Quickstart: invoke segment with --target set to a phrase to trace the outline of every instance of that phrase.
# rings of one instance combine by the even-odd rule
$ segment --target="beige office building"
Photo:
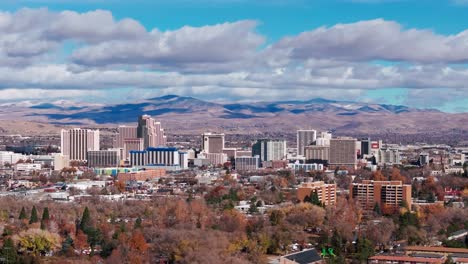
[[[226,135],[222,134],[204,133],[202,136],[202,150],[206,153],[223,153],[225,142],[225,136]]]

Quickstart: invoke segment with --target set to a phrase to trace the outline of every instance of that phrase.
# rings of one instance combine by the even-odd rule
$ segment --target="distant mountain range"
[[[42,103],[35,103],[31,102],[3,105],[0,111],[0,119],[35,121],[59,125],[72,125],[105,126],[136,122],[138,116],[142,114],[148,114],[164,122],[164,126],[170,129],[200,131],[209,129],[218,131],[246,133],[269,131],[287,131],[299,128],[312,128],[365,133],[370,132],[383,132],[388,131],[409,133],[427,131],[443,131],[455,128],[468,131],[468,113],[451,114],[431,109],[417,109],[398,105],[376,104],[330,100],[319,98],[302,101],[286,101],[224,104],[204,101],[196,98],[173,95],[167,95],[138,102],[112,105],[85,104],[79,105],[65,101]]]

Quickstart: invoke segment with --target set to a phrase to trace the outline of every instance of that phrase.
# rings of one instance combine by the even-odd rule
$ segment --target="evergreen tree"
[[[47,229],[47,226],[46,221],[42,220],[40,222],[40,229],[45,230]]]
[[[91,218],[90,213],[88,207],[85,207],[84,211],[83,212],[79,227],[86,235],[89,230],[91,228],[92,228]]]
[[[134,227],[134,229],[142,228],[142,219],[139,217],[138,217],[135,222]]]
[[[427,202],[432,203],[434,203],[435,202],[436,198],[433,192],[429,192],[427,199]]]
[[[24,207],[23,206],[19,215],[19,219],[22,220],[27,218],[26,213],[26,211]]]
[[[42,217],[42,221],[46,221],[50,220],[49,211],[48,207],[45,207],[43,211]]]
[[[3,246],[0,251],[0,255],[3,259],[4,257],[4,263],[17,263],[18,257],[16,248],[12,239],[11,238],[7,238],[9,239],[6,239]]]
[[[38,216],[37,210],[35,206],[33,206],[31,213],[29,224],[35,223],[39,221]]]
[[[338,232],[336,229],[335,229],[331,238],[330,237],[330,242],[331,246],[334,250],[334,253],[337,255],[344,255],[344,251],[345,245],[346,242]]]
[[[127,228],[125,222],[122,221],[120,224],[119,229],[121,233],[123,233],[127,232]]]
[[[378,203],[376,202],[373,209],[374,213],[376,213],[378,215],[382,215],[382,212],[380,207]]]
[[[256,203],[251,203],[251,204],[248,211],[252,214],[253,213],[257,213],[258,211],[258,206],[257,208]]]
[[[70,235],[67,235],[66,239],[62,242],[62,247],[61,252],[64,254],[68,252],[74,245],[74,242]]]
[[[90,227],[88,230],[88,244],[90,245],[92,253],[90,254],[94,254],[94,250],[96,246],[102,244],[103,238],[102,233],[98,228]]]
[[[374,253],[374,246],[370,240],[363,238],[358,240],[358,248],[357,257],[360,261],[362,263],[366,263],[366,262],[370,256],[371,257]]]
[[[313,191],[312,193],[311,191],[311,195],[310,197],[311,203],[318,206],[322,206],[322,203],[319,198],[318,195],[317,191]]]

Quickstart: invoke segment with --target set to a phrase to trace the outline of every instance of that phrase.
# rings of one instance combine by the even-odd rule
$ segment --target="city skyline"
[[[2,41],[0,59],[3,63],[1,69],[3,85],[0,89],[0,103],[17,102],[27,100],[69,100],[80,102],[112,104],[170,94],[201,98],[211,101],[271,101],[288,99],[321,98],[337,100],[404,105],[419,108],[432,108],[449,112],[467,112],[466,85],[468,78],[466,45],[468,20],[465,16],[468,6],[464,1],[306,1],[202,1],[202,5],[191,1],[84,1],[34,0],[30,1],[7,1],[0,4]]]

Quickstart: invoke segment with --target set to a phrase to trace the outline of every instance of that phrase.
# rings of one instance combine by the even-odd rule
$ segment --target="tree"
[[[380,169],[376,171],[375,171],[372,176],[372,179],[375,181],[385,181],[386,179],[387,178],[383,175],[381,170]]]
[[[396,230],[396,226],[392,219],[384,217],[377,219],[373,221],[369,221],[365,230],[366,238],[372,241],[374,245],[381,246],[379,247],[383,248],[391,242],[393,234]]]
[[[125,191],[126,186],[124,181],[115,181],[114,184],[120,193],[126,192]]]
[[[367,259],[374,254],[374,246],[370,240],[364,238],[360,238],[359,240],[358,238],[358,245],[357,256],[361,263],[366,263]]]
[[[17,263],[18,256],[16,248],[14,243],[12,239],[11,238],[7,238],[4,243],[3,247],[0,250],[0,256],[5,259],[3,263]]]
[[[90,227],[87,232],[88,238],[88,242],[91,248],[92,253],[93,253],[96,246],[102,243],[103,237],[102,233],[99,228],[97,228]]]
[[[50,251],[57,249],[60,245],[60,238],[58,234],[52,233],[45,230],[37,229],[29,229],[21,232],[12,238],[18,243],[20,252],[29,252],[35,256],[42,255]]]
[[[46,229],[47,224],[50,219],[49,211],[48,207],[45,207],[43,211],[41,222],[41,229]]]
[[[40,222],[40,229],[42,230],[46,230],[47,228],[47,226],[46,221],[42,220]]]
[[[31,213],[29,224],[35,223],[39,221],[38,216],[37,210],[35,206],[33,206]]]
[[[278,225],[282,223],[285,217],[284,211],[276,209],[271,211],[269,218],[271,225],[274,226]]]
[[[26,211],[24,207],[23,206],[19,215],[19,219],[22,220],[27,218],[26,213]]]
[[[401,182],[405,183],[405,179],[401,174],[399,169],[395,167],[393,168],[392,169],[392,170],[390,178],[393,181],[403,181]]]
[[[66,239],[62,242],[62,247],[61,252],[64,254],[68,253],[73,247],[74,246],[74,242],[70,235],[67,235]]]
[[[323,205],[318,196],[318,194],[316,190],[314,191],[312,191],[311,194],[310,199],[312,204],[315,205],[319,206],[323,206]]]
[[[92,228],[91,218],[90,213],[88,207],[84,207],[86,208],[84,209],[80,223],[80,228],[86,235],[90,228]]]
[[[249,211],[248,209],[249,213],[253,214],[254,213],[258,213],[259,211],[257,206],[255,202],[253,202],[250,204]]]
[[[140,253],[142,254],[145,253],[148,248],[148,244],[147,244],[145,239],[142,233],[140,232],[134,232],[131,238],[130,239],[130,245],[131,249],[136,250]]]
[[[142,226],[142,220],[139,216],[135,221],[134,228],[135,229],[141,228]]]
[[[75,247],[80,253],[81,254],[83,250],[87,249],[89,246],[87,241],[88,239],[86,235],[82,230],[78,230],[78,231],[75,238],[74,245]]]
[[[374,213],[378,215],[382,215],[382,211],[380,207],[379,203],[376,202],[373,209]]]

